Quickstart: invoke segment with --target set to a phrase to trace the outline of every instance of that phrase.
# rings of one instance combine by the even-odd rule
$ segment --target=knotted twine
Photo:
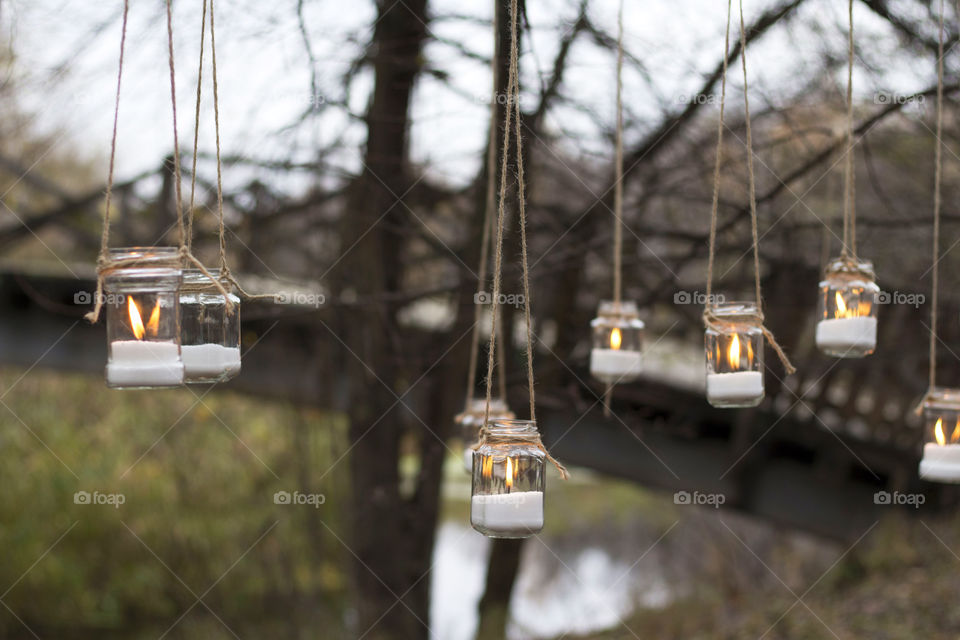
[[[942,131],[943,121],[944,25],[944,0],[940,0],[940,9],[938,43],[935,154],[935,179],[934,183],[933,212],[932,276],[931,315],[930,320],[928,388],[916,409],[916,413],[920,414],[926,401],[931,397],[936,385],[936,351],[938,322],[937,317],[939,291],[939,268],[940,220],[942,204]],[[958,0],[958,11],[960,11],[960,0]]]
[[[749,203],[753,250],[755,294],[758,312],[748,315],[753,318],[761,330],[767,342],[774,350],[784,367],[787,374],[793,374],[796,370],[770,330],[765,326],[762,304],[759,257],[759,246],[756,194],[751,121],[748,94],[748,82],[746,60],[746,35],[742,1],[739,1],[740,41],[741,65],[743,76],[743,92],[745,111],[746,143],[749,189]],[[706,290],[707,303],[703,313],[703,319],[705,326],[722,333],[725,329],[724,324],[712,311],[712,298],[716,237],[719,203],[720,182],[726,89],[732,7],[732,0],[728,0],[728,4],[721,84],[720,116],[717,129],[717,143],[712,196],[708,267]]]
[[[511,41],[509,62],[507,107],[505,111],[504,138],[502,151],[497,220],[497,238],[495,255],[494,284],[491,314],[492,324],[488,354],[485,414],[480,439],[474,446],[475,450],[486,443],[489,430],[489,421],[497,332],[498,311],[502,280],[503,240],[510,136],[513,123],[516,149],[518,211],[520,228],[522,276],[524,297],[524,313],[527,339],[526,348],[527,374],[531,422],[535,423],[535,385],[533,367],[533,341],[526,228],[525,189],[519,85],[518,0],[510,0]],[[526,441],[540,449],[566,480],[569,476],[567,469],[549,454],[538,435],[533,438],[524,437]]]
[[[182,187],[177,116],[172,14],[171,0],[166,0],[166,18],[174,151],[175,207],[179,237],[179,247],[178,254],[182,262],[196,267],[224,297],[227,314],[233,314],[235,306],[225,285],[232,284],[245,298],[262,298],[274,296],[252,296],[245,291],[231,274],[226,262],[225,228],[223,218],[221,160],[217,77],[214,26],[214,11],[213,0],[209,0],[212,69],[217,156],[217,187],[219,226],[220,272],[219,277],[212,274],[192,253],[193,205],[198,133],[194,137],[193,173],[191,181],[191,199],[185,227],[182,199]],[[122,28],[113,124],[100,252],[97,259],[98,273],[95,308],[84,316],[92,324],[98,320],[103,303],[103,285],[105,277],[116,270],[136,265],[140,262],[140,258],[112,259],[109,255],[109,240],[110,220],[123,64],[128,22],[129,0],[124,0]],[[198,75],[196,121],[198,126],[201,88],[203,48],[203,32],[205,28],[207,4],[204,0],[201,30],[200,71]]]

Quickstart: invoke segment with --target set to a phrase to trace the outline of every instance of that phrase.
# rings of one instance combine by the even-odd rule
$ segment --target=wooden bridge
[[[803,345],[791,353],[803,367],[783,385],[775,371],[767,375],[768,398],[755,410],[722,410],[709,407],[701,392],[647,379],[616,389],[613,417],[605,418],[597,400],[602,388],[581,388],[573,395],[540,393],[540,421],[546,445],[561,460],[668,492],[724,494],[723,508],[736,509],[790,527],[836,538],[857,537],[890,507],[874,502],[877,491],[925,494],[925,505],[908,511],[920,514],[958,504],[958,489],[924,482],[916,476],[922,436],[912,410],[924,388],[925,350],[921,342],[905,354],[883,349],[869,359],[840,362],[816,355],[812,345],[793,335],[789,343]],[[0,362],[27,367],[32,365],[100,374],[105,360],[104,327],[89,325],[81,319],[87,307],[74,303],[76,292],[94,290],[92,269],[78,278],[38,274],[26,275],[9,266],[0,270]],[[252,302],[245,305],[243,316],[245,363],[242,374],[229,385],[234,390],[309,404],[318,402],[317,388],[331,382],[313,348],[318,312],[315,308]],[[880,345],[914,343],[924,334],[907,341],[902,328],[907,322],[922,326],[922,310],[909,307],[886,310],[881,323]],[[576,372],[582,380],[590,379],[584,370]],[[793,313],[787,304],[781,313]]]

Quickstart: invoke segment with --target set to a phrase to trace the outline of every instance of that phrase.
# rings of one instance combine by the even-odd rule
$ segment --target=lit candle
[[[135,340],[119,340],[110,343],[110,355],[106,370],[106,378],[108,386],[121,387],[140,387],[173,386],[183,383],[184,369],[179,346],[175,342],[143,340],[148,334],[156,335],[159,326],[160,314],[160,305],[158,300],[152,311],[148,323],[144,325],[140,311],[132,297],[128,297],[128,313]]]
[[[733,371],[722,373],[708,373],[707,378],[707,398],[712,403],[727,404],[754,403],[763,396],[764,390],[762,373],[758,371],[746,371],[740,370],[741,350],[740,341],[737,334],[733,334],[726,356],[729,366]],[[753,360],[753,354],[748,342],[747,356],[748,366]]]
[[[816,343],[818,348],[832,355],[844,355],[847,351],[856,350],[858,355],[865,351],[869,352],[874,350],[876,346],[877,318],[871,316],[871,303],[862,301],[855,307],[848,308],[841,293],[837,291],[834,317],[822,320],[817,324],[816,333]]]
[[[631,350],[622,350],[622,336],[620,328],[614,327],[611,332],[609,344],[610,348],[595,348],[591,350],[590,371],[593,376],[602,382],[613,383],[635,379],[640,374],[641,366],[641,352]]]
[[[508,456],[506,462],[505,481],[506,493],[487,495],[473,495],[471,503],[471,520],[473,525],[503,534],[513,533],[522,534],[536,533],[543,528],[544,520],[543,512],[544,496],[542,491],[528,491],[512,492],[518,468]],[[492,458],[486,458],[482,473],[492,472]]]
[[[937,442],[925,444],[919,472],[921,478],[941,482],[960,482],[960,419],[959,417],[948,444],[943,427],[943,421],[942,417],[937,420],[934,431]]]

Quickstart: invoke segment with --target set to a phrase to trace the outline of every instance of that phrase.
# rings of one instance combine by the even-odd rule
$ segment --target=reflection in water
[[[571,552],[564,549],[549,549],[547,538],[532,538],[525,545],[521,566],[511,605],[512,620],[508,634],[511,640],[556,636],[565,633],[583,633],[616,626],[622,618],[629,615],[638,603],[651,607],[662,607],[670,601],[670,593],[655,561],[650,556],[641,561],[614,557],[608,550],[595,547],[577,548]],[[482,594],[490,542],[480,534],[458,523],[446,522],[440,526],[434,554],[431,614],[432,635],[439,640],[472,640],[477,624],[477,604]]]

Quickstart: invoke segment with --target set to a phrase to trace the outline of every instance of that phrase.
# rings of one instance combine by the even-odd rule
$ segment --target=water
[[[507,631],[510,640],[553,637],[567,633],[585,633],[616,626],[638,606],[662,607],[670,601],[671,595],[653,552],[642,558],[628,558],[599,546],[564,545],[551,548],[549,538],[535,537],[526,542],[511,604],[511,622]],[[440,527],[433,558],[431,615],[432,637],[436,640],[472,640],[478,623],[477,605],[483,592],[490,541],[469,527],[457,522],[445,522]]]

